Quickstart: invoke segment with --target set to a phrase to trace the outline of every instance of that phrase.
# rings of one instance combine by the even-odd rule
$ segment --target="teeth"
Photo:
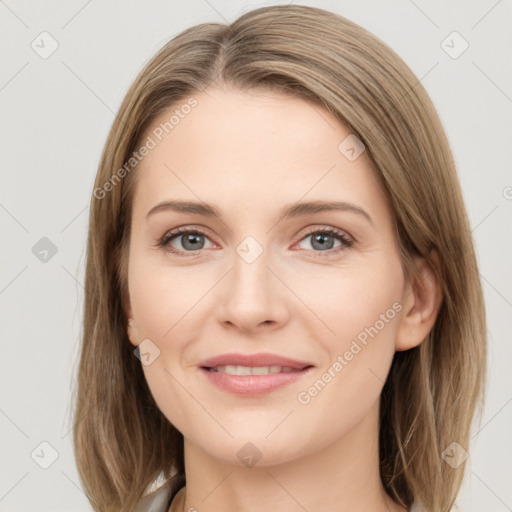
[[[219,366],[211,369],[211,371],[229,374],[232,375],[261,375],[292,372],[297,370],[290,367],[283,367],[275,365],[270,366],[258,367],[252,367],[232,365],[228,365],[224,366]]]
[[[233,374],[240,375],[251,375],[251,369],[250,367],[238,366],[230,366],[231,371],[235,373]]]

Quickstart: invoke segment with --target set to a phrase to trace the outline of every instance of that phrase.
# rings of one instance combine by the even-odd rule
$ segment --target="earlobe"
[[[139,336],[138,332],[138,328],[134,320],[130,300],[128,294],[123,294],[123,307],[127,320],[127,331],[128,337],[130,341],[134,346],[138,346],[139,342],[138,343]]]
[[[138,335],[138,329],[133,319],[134,318],[129,317],[128,322],[127,331],[130,342],[135,346],[138,346],[139,342],[138,341],[139,336]]]
[[[433,268],[424,258],[416,258],[415,263],[416,271],[407,284],[404,291],[403,303],[404,307],[396,341],[396,351],[403,351],[416,347],[422,343],[434,326],[442,303],[442,292],[439,280]],[[433,261],[438,262],[437,254],[432,254]]]

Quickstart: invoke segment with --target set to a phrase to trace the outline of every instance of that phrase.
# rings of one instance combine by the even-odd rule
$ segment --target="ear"
[[[397,333],[396,346],[396,351],[404,351],[420,345],[428,335],[434,326],[442,301],[442,290],[438,279],[433,269],[426,259],[418,257],[414,259],[416,269],[405,285],[403,299],[403,311],[399,328]],[[436,253],[431,253],[432,258],[436,263],[440,262]]]
[[[134,319],[129,296],[128,293],[124,293],[122,299],[123,307],[127,320],[127,331],[128,337],[133,346],[139,346],[139,336],[138,327]]]

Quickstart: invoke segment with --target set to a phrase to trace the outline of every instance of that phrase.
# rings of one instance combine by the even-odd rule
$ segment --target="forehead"
[[[144,207],[146,211],[157,202],[176,197],[215,203],[227,208],[231,205],[246,207],[250,205],[271,209],[276,203],[296,202],[306,195],[308,200],[321,199],[365,202],[369,210],[385,200],[365,151],[355,160],[347,158],[346,145],[351,143],[354,134],[324,109],[298,98],[272,91],[249,91],[211,89],[202,93],[194,94],[169,108],[154,121],[144,135],[151,138],[154,146],[138,167],[137,186],[134,201],[134,211]]]

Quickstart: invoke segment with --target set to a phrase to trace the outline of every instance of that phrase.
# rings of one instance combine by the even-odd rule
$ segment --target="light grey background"
[[[184,2],[72,0],[39,2],[0,0],[1,34],[0,96],[2,117],[0,140],[2,163],[0,194],[1,249],[0,296],[2,336],[0,414],[1,444],[0,511],[91,511],[80,485],[73,458],[70,413],[70,390],[77,361],[83,298],[84,261],[89,199],[100,153],[115,114],[128,87],[142,66],[166,41],[189,26],[208,21],[230,22],[243,12],[275,2],[198,0]],[[490,344],[488,394],[482,423],[474,432],[469,459],[468,474],[458,501],[461,511],[497,512],[512,510],[512,385],[510,332],[512,327],[511,219],[512,199],[511,147],[512,143],[512,51],[511,22],[512,4],[510,0],[454,1],[326,1],[293,2],[325,8],[346,16],[383,39],[408,63],[430,94],[440,114],[453,149],[476,242],[487,307]],[[31,249],[45,236],[58,248],[55,255]],[[55,52],[44,60],[39,53],[51,50],[52,38],[59,44]],[[470,47],[455,59],[465,42],[452,32],[457,31]],[[39,35],[46,30],[52,37]],[[52,463],[46,470],[39,466]]]

